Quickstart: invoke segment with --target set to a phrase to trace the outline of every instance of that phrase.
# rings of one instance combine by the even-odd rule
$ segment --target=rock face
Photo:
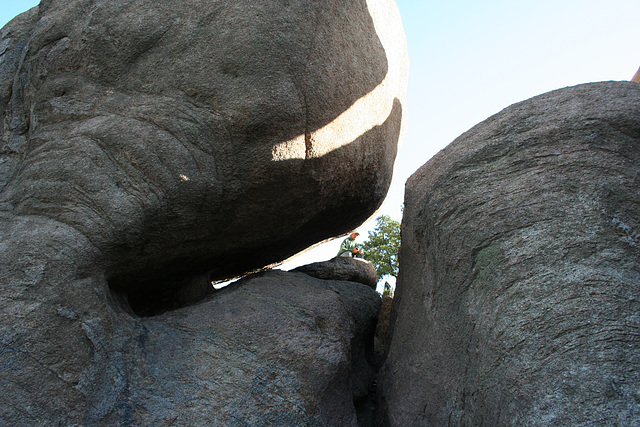
[[[393,306],[391,346],[379,381],[386,415],[380,423],[395,426],[438,425],[634,425],[640,422],[639,390],[640,383],[640,229],[640,85],[627,82],[608,82],[583,85],[551,92],[510,107],[468,131],[421,168],[407,183],[400,255],[400,275]]]
[[[49,0],[8,24],[2,31],[3,54],[0,63],[0,92],[2,145],[0,210],[13,219],[45,218],[75,230],[88,239],[111,286],[128,293],[136,300],[183,289],[204,274],[209,279],[227,278],[279,262],[317,242],[340,235],[364,221],[382,203],[390,182],[402,120],[407,76],[406,45],[398,12],[392,0],[266,2],[189,0],[184,2],[132,0],[125,4],[92,0]]]
[[[218,425],[357,426],[357,410],[366,397],[372,376],[371,364],[373,336],[380,299],[375,291],[359,283],[315,279],[301,273],[271,271],[242,279],[197,304],[150,318],[133,318],[112,301],[105,309],[100,306],[106,284],[95,280],[78,281],[69,286],[93,289],[98,302],[82,311],[63,303],[47,308],[55,314],[52,321],[62,328],[74,324],[73,334],[48,337],[44,326],[40,327],[41,338],[48,344],[53,338],[58,350],[35,363],[31,360],[38,350],[21,335],[3,336],[2,367],[3,371],[1,418],[8,425]],[[22,374],[7,381],[4,373],[12,371]],[[85,320],[85,311],[93,311],[93,316]],[[27,316],[24,323],[36,329]],[[106,310],[110,316],[107,322],[103,316]]]
[[[325,279],[341,280],[362,283],[376,290],[377,280],[377,274],[374,266],[364,259],[343,257],[336,257],[328,261],[312,263],[297,268],[293,270],[304,273],[316,278]]]
[[[352,402],[362,386],[349,380],[356,352],[350,343],[365,330],[369,310],[355,295],[341,297],[335,291],[303,284],[314,280],[304,274],[287,299],[280,299],[281,289],[265,278],[264,291],[211,294],[210,280],[234,276],[278,262],[323,239],[346,233],[375,211],[387,192],[401,127],[406,79],[406,48],[399,16],[392,1],[183,1],[42,0],[40,6],[16,18],[1,30],[0,52],[0,321],[1,419],[10,425],[180,424],[237,425],[257,414],[280,425],[354,424]],[[269,315],[295,329],[263,328]],[[237,305],[215,302],[235,295]]]

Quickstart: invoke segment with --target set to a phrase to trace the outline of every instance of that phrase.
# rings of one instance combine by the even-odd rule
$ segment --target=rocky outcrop
[[[338,280],[342,280],[362,283],[376,290],[377,280],[377,274],[374,266],[366,260],[357,258],[345,257],[336,257],[331,260],[309,264],[295,268],[293,271],[301,272],[316,278]]]
[[[421,168],[407,183],[400,255],[400,274],[393,304],[391,346],[378,383],[385,413],[382,423],[393,426],[440,425],[633,425],[640,422],[638,395],[640,388],[640,195],[640,85],[628,82],[608,82],[583,85],[550,92],[510,107],[468,131]]]
[[[277,263],[319,241],[340,235],[360,224],[380,206],[389,187],[402,121],[408,62],[403,32],[395,4],[390,0],[341,2],[332,0],[279,3],[246,1],[184,2],[134,0],[125,4],[92,0],[49,0],[8,24],[2,31],[2,60],[0,64],[0,90],[2,146],[0,210],[10,217],[47,219],[78,231],[101,257],[92,262],[100,265],[112,287],[131,294],[133,300],[145,300],[158,295],[167,300],[194,281],[225,279]]]
[[[20,331],[3,328],[3,350],[0,354],[3,371],[1,418],[6,425],[217,425],[357,426],[357,410],[366,397],[373,373],[371,362],[373,336],[380,299],[375,291],[359,283],[315,279],[301,273],[274,271],[243,278],[197,304],[150,318],[133,318],[112,301],[105,309],[100,304],[109,297],[101,294],[107,285],[96,280],[86,280],[68,284],[73,288],[91,288],[97,296],[81,309],[64,302],[40,308],[52,312],[52,326],[34,324],[26,311],[22,327],[36,330],[43,342],[34,346]],[[54,343],[57,349],[33,363],[38,350]]]
[[[2,29],[0,45],[0,362],[1,378],[0,419],[12,425],[179,424],[238,425],[259,415],[279,425],[354,424],[353,403],[364,386],[351,380],[359,334],[364,334],[370,309],[341,285],[320,289],[304,283],[319,282],[301,274],[296,289],[265,279],[211,296],[211,280],[235,276],[276,263],[321,240],[346,233],[373,213],[388,189],[402,122],[406,74],[406,47],[398,13],[392,1],[303,1],[291,2],[217,1],[149,1],[43,0],[38,7],[18,17]],[[378,297],[366,286],[363,299]],[[262,283],[265,291],[245,291]],[[290,289],[291,296],[280,298],[281,289]],[[285,326],[266,322],[269,315]],[[237,305],[216,301],[235,298]]]

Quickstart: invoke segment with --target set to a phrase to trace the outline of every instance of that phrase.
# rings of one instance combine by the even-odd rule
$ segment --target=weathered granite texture
[[[452,425],[637,425],[640,417],[640,85],[628,82],[606,82],[582,85],[554,91],[511,106],[468,131],[423,166],[407,183],[400,255],[400,273],[392,311],[392,343],[380,376],[381,424],[395,426]]]
[[[357,426],[357,414],[366,398],[373,374],[373,337],[380,301],[378,294],[367,286],[359,283],[316,279],[301,273],[274,271],[244,278],[194,305],[153,317],[137,318],[125,312],[106,292],[106,282],[95,279],[77,280],[66,285],[73,297],[86,288],[95,296],[81,307],[70,302],[54,301],[37,309],[49,313],[49,324],[32,324],[36,317],[24,309],[22,325],[2,329],[0,418],[8,425],[217,425]],[[32,341],[32,335],[37,335],[41,342]]]
[[[277,425],[354,425],[354,404],[364,386],[352,378],[366,378],[366,370],[352,376],[357,345],[377,313],[375,292],[367,287],[353,294],[336,284],[333,291],[305,274],[288,286],[267,278],[211,296],[211,280],[232,277],[276,263],[319,241],[345,233],[366,219],[381,203],[389,185],[402,123],[406,76],[406,46],[399,16],[393,1],[153,1],[43,0],[40,6],[16,18],[0,31],[0,417],[8,425],[177,425],[239,425],[262,417]],[[266,290],[246,292],[261,282]]]
[[[242,1],[149,1],[45,0],[36,8],[16,18],[2,30],[0,72],[0,131],[2,146],[0,164],[0,212],[12,221],[36,217],[71,227],[86,237],[101,257],[93,262],[100,265],[112,286],[144,299],[167,292],[171,297],[191,283],[228,278],[277,263],[318,242],[342,234],[363,222],[381,205],[390,183],[397,142],[401,131],[408,65],[404,35],[396,5],[390,0],[264,2]]]

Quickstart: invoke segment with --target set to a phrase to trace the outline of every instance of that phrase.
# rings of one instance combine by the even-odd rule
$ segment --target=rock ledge
[[[372,264],[365,260],[356,258],[336,257],[327,261],[313,263],[296,268],[291,271],[301,272],[316,278],[328,280],[336,280],[349,281],[361,283],[375,289],[377,282],[377,275],[375,269]]]

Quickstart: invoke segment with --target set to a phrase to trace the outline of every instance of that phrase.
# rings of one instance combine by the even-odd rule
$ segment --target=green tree
[[[400,222],[392,219],[387,215],[382,215],[376,218],[376,226],[374,230],[368,232],[368,239],[363,242],[362,246],[364,250],[364,258],[373,264],[376,270],[379,280],[388,275],[397,277],[398,271],[398,253],[401,241],[400,230]]]

